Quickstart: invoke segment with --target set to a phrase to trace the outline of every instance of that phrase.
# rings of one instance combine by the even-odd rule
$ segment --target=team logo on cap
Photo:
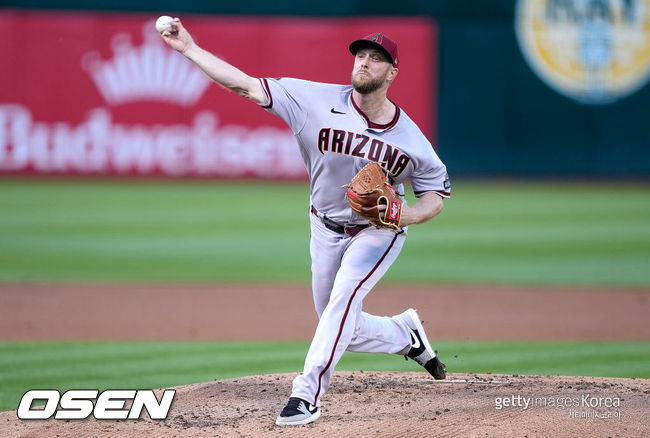
[[[368,38],[370,42],[371,41],[377,43],[381,45],[382,45],[383,41],[383,35],[379,33],[376,33]]]
[[[650,76],[650,0],[518,0],[515,18],[515,25],[518,41],[526,60],[536,74],[557,92],[586,104],[606,104],[631,94],[643,86]]]

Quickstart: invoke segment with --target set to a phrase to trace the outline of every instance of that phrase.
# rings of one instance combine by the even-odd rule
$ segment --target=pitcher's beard
[[[385,80],[385,76],[381,78],[371,78],[368,76],[366,76],[367,80],[364,81],[357,79],[353,72],[351,82],[352,85],[357,92],[361,94],[369,94],[375,91],[381,87]]]

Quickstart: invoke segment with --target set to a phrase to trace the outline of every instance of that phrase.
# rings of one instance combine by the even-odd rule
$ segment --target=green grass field
[[[240,182],[135,181],[19,179],[0,179],[0,281],[37,281],[246,282],[309,283],[308,226],[308,188],[306,183],[289,184]],[[650,287],[650,185],[487,182],[458,182],[453,188],[453,199],[448,201],[442,214],[429,224],[411,227],[403,253],[385,277],[386,282],[614,286]]]
[[[3,282],[83,281],[88,282],[267,282],[308,284],[308,184],[201,181],[113,181],[94,179],[36,179],[0,178],[0,295]],[[412,227],[402,254],[383,281],[396,283],[453,284],[553,285],[603,287],[650,287],[650,186],[642,184],[532,183],[463,181],[455,182],[452,200],[447,201],[443,214],[427,225]],[[154,388],[247,375],[300,371],[308,343],[300,342],[0,342],[0,410],[16,409],[21,394],[31,388]],[[589,375],[650,378],[650,342],[618,343],[576,342],[464,342],[443,342],[437,345],[450,371],[564,375]],[[421,371],[421,367],[397,357],[346,353],[337,370],[394,370]]]
[[[76,388],[116,389],[125,388],[157,388],[250,375],[277,373],[296,373],[301,370],[308,345],[307,341],[287,342],[40,342],[0,343],[0,376],[2,383],[0,394],[0,411],[16,409],[21,396],[28,389],[57,389],[61,391]],[[456,372],[523,374],[614,376],[650,378],[648,359],[650,355],[650,343],[548,342],[439,342],[436,346],[449,369]],[[399,356],[351,353],[347,352],[338,364],[337,370],[394,371],[424,371],[420,366]]]

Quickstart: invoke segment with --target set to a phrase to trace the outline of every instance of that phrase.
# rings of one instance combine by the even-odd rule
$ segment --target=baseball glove
[[[370,162],[355,175],[347,186],[346,198],[352,209],[359,215],[369,220],[378,228],[387,228],[393,230],[399,230],[403,203],[396,192],[390,184],[384,172],[377,162]],[[386,209],[380,212],[377,205],[386,205]]]

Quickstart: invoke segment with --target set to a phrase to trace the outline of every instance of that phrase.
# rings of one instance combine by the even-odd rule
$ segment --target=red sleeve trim
[[[418,197],[431,192],[436,193],[446,198],[450,198],[452,194],[448,191],[438,190],[426,190],[424,191],[420,191],[414,192],[415,196]]]

